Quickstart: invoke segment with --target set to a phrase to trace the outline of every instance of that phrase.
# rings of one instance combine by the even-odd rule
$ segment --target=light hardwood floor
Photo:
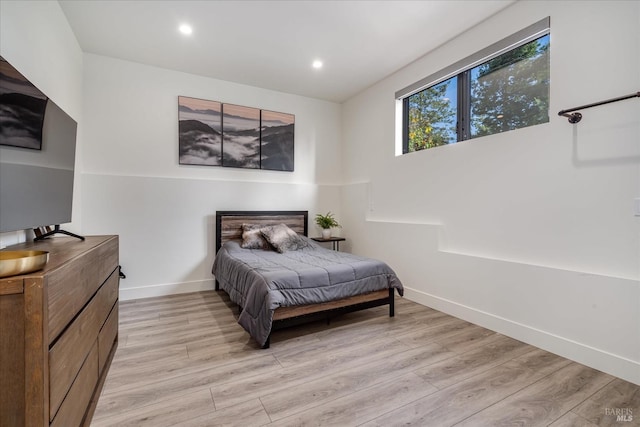
[[[396,298],[396,317],[388,318],[388,308],[381,307],[342,316],[329,323],[318,322],[273,333],[271,349],[261,350],[236,322],[237,308],[224,293],[213,291],[121,302],[119,345],[91,426],[304,426],[388,426],[405,425],[428,426],[623,426],[640,425],[640,387],[499,334],[401,298]],[[618,421],[615,412],[632,417],[632,421]]]

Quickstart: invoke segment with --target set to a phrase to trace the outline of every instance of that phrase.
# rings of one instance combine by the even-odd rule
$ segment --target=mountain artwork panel
[[[247,107],[230,104],[223,104],[223,166],[231,167],[250,168],[260,169],[260,110],[256,108]]]
[[[222,165],[222,104],[219,102],[179,96],[178,101],[179,133],[179,163],[187,165],[205,165],[218,166]]]
[[[261,123],[261,168],[269,170],[294,171],[294,125],[295,117],[291,114],[262,110]]]
[[[0,57],[0,145],[4,145],[38,150],[42,150],[42,131],[48,98],[9,63],[4,58]]]

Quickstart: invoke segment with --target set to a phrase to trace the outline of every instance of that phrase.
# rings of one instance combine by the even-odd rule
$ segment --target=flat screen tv
[[[33,85],[7,61],[0,56],[0,232],[5,232],[55,225],[58,230],[60,224],[71,222],[72,210],[77,123]]]

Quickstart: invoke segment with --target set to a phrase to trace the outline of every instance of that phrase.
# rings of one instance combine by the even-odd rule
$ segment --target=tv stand
[[[77,238],[83,241],[85,240],[85,237],[76,234],[60,229],[60,225],[55,225],[53,230],[52,230],[40,235],[38,235],[34,238],[34,242],[37,241],[43,240],[55,234],[64,234],[73,237]]]

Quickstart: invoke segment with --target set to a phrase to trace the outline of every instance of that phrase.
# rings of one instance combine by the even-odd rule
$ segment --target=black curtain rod
[[[640,97],[640,91],[635,93],[624,96],[619,97],[582,106],[569,109],[562,110],[557,114],[560,116],[567,117],[570,124],[571,123],[578,123],[582,118],[582,114],[575,110],[579,110],[593,107],[611,103],[628,99],[636,97]]]

